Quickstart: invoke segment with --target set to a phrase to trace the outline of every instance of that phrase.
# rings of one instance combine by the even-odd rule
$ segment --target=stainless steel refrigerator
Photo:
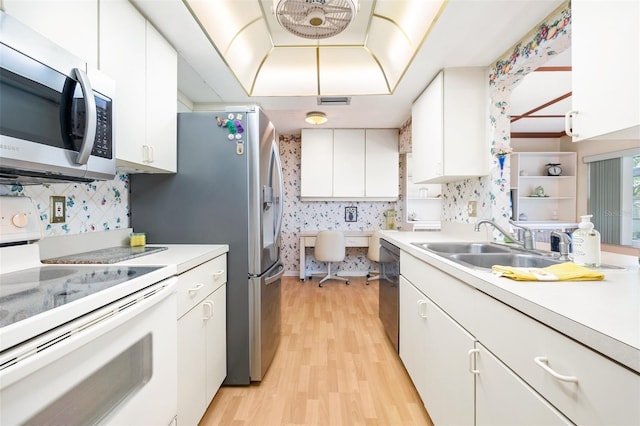
[[[250,106],[226,111],[187,113],[178,113],[178,172],[171,175],[130,174],[130,212],[131,224],[136,232],[146,232],[147,243],[228,244],[227,321],[227,375],[224,384],[241,385],[261,380],[272,360],[280,340],[281,278],[285,270],[280,260],[280,235],[283,203],[282,171],[274,127],[260,107]]]

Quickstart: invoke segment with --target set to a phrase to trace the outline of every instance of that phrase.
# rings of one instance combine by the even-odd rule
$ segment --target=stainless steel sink
[[[497,265],[519,267],[531,267],[540,268],[564,262],[560,260],[534,254],[500,253],[459,253],[446,256],[452,260],[463,265],[475,268],[486,269],[490,270],[493,265]]]
[[[492,243],[470,242],[443,242],[441,243],[412,243],[415,245],[426,250],[439,254],[479,253],[511,253],[511,248]]]

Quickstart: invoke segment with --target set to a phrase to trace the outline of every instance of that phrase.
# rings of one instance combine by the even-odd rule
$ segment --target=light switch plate
[[[477,217],[477,201],[468,201],[468,205],[467,209],[468,213],[468,217],[472,218]]]
[[[50,199],[51,212],[50,213],[50,223],[65,223],[66,219],[66,196],[51,196]]]

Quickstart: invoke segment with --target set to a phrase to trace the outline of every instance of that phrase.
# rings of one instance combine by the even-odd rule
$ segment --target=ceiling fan
[[[332,37],[344,31],[352,21],[358,9],[358,0],[274,0],[274,13],[279,24],[287,31],[299,37],[307,39],[323,39]]]

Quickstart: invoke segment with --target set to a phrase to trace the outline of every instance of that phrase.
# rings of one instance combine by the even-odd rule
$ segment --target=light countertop
[[[182,273],[229,251],[228,245],[224,244],[150,244],[145,247],[167,247],[167,249],[116,263],[113,265],[164,266],[162,270],[165,278]],[[41,240],[37,243],[40,253],[41,259],[47,259],[95,250],[113,247],[126,247],[129,242],[130,227],[112,231],[50,237]]]
[[[223,254],[229,251],[228,245],[212,245],[172,244],[151,244],[146,247],[167,247],[167,250],[156,252],[117,263],[123,265],[157,265],[174,266],[177,274],[181,274],[184,272]]]
[[[440,241],[478,241],[482,235],[478,233],[470,238],[445,232],[416,232],[382,231],[382,237],[413,256],[473,286],[477,289],[545,324],[571,338],[640,373],[640,274],[637,257],[618,255],[603,252],[603,263],[625,266],[625,270],[602,270],[606,278],[602,281],[536,282],[523,282],[497,276],[489,272],[468,268],[447,259],[428,252],[410,243],[415,242]]]

